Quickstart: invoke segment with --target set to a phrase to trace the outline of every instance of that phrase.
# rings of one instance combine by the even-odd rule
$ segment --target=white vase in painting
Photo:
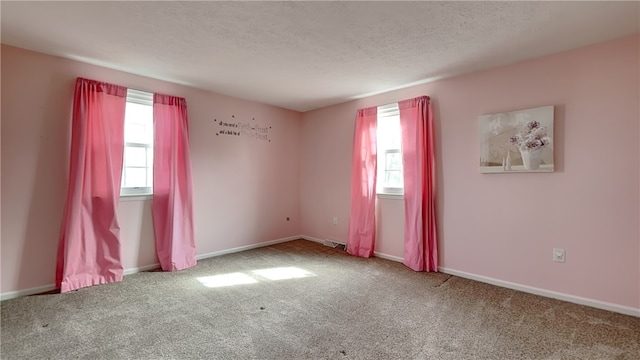
[[[529,150],[520,150],[524,167],[528,170],[538,170],[541,162],[542,147],[537,149]]]

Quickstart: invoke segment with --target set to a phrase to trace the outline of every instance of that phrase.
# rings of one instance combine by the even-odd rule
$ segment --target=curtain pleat
[[[352,164],[351,197],[350,217],[347,244],[347,252],[352,255],[367,258],[373,256],[374,251],[376,231],[375,214],[376,188],[377,160],[376,130],[377,118],[377,107],[358,110],[355,125],[354,142]]]
[[[73,107],[69,178],[66,202],[59,240],[56,273],[56,286],[65,292],[93,285],[121,281],[123,276],[120,243],[120,229],[117,217],[117,207],[119,198],[123,156],[124,122],[127,88],[119,86],[82,78],[78,78],[76,82]]]
[[[402,142],[405,214],[404,264],[415,271],[438,271],[438,260],[436,214],[436,201],[435,150],[433,124],[433,119],[430,100],[428,96],[423,96],[399,102],[400,120],[402,131]]]
[[[157,255],[163,271],[175,271],[193,267],[196,263],[196,251],[193,218],[193,202],[187,107],[186,99],[167,95],[154,94],[154,147],[153,198],[152,209]]]

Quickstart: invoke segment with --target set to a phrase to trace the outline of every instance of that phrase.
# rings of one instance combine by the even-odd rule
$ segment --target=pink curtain
[[[436,226],[436,195],[433,120],[430,100],[428,95],[416,98],[399,102],[400,120],[402,131],[402,142],[405,212],[405,235],[404,264],[415,271],[438,271],[437,235]]]
[[[116,213],[119,198],[123,156],[124,124],[126,97],[127,88],[91,80],[78,78],[76,82],[73,109],[69,179],[66,203],[59,241],[56,272],[56,286],[64,292],[99,284],[121,281],[123,276],[119,235],[120,230]]]
[[[196,254],[193,219],[193,202],[187,108],[186,99],[177,97],[158,94],[154,94],[154,159],[153,182],[153,201],[152,208],[157,254],[163,271],[175,271],[193,267],[196,263]]]
[[[375,219],[376,184],[377,160],[376,129],[377,118],[377,107],[358,109],[355,126],[352,166],[350,219],[347,243],[347,252],[352,255],[368,258],[374,255],[375,233],[376,226]]]

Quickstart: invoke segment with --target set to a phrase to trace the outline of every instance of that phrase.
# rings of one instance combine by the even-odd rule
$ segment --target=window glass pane
[[[378,147],[381,149],[389,149],[391,140],[389,135],[392,131],[389,120],[388,122],[386,118],[378,118],[377,125],[377,137]]]
[[[125,167],[147,167],[147,148],[139,147],[131,147],[127,146],[125,149]]]
[[[400,152],[396,152],[390,153],[388,152],[386,153],[385,170],[398,170],[398,171],[402,169],[402,157]]]
[[[392,188],[403,188],[403,177],[401,171],[386,171],[385,176],[385,187]]]
[[[399,116],[395,116],[387,119],[390,127],[389,134],[388,139],[389,137],[389,148],[394,148],[401,149],[401,132],[400,121]]]
[[[126,123],[125,126],[125,142],[134,143],[147,144],[147,137],[145,136],[145,132],[146,128],[145,125],[132,123]]]
[[[125,187],[147,187],[147,182],[146,177],[147,169],[145,168],[136,168],[126,167],[125,170],[127,174],[125,182]]]
[[[132,142],[137,143],[152,144],[153,140],[153,107],[129,102],[126,103],[125,118],[125,142]]]
[[[400,126],[399,117],[387,117],[383,118],[379,118],[377,123],[378,129],[377,128],[378,140],[378,146],[384,149],[397,148],[398,150],[401,146],[401,131]]]

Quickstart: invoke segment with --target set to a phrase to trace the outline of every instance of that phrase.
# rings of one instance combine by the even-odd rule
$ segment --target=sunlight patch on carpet
[[[300,268],[296,267],[278,267],[276,268],[272,268],[256,270],[253,270],[252,273],[270,280],[275,280],[273,281],[282,280],[300,278],[311,277],[316,275],[310,272]]]
[[[256,283],[259,281],[254,278],[244,273],[237,272],[226,274],[202,277],[198,277],[197,280],[201,282],[204,286],[212,288],[248,284]]]
[[[312,277],[317,275],[313,273],[298,267],[275,267],[277,268],[260,269],[245,273],[246,272],[239,272],[201,277],[196,278],[201,284],[207,287],[212,288],[240,285],[253,284],[262,281],[273,281]]]

